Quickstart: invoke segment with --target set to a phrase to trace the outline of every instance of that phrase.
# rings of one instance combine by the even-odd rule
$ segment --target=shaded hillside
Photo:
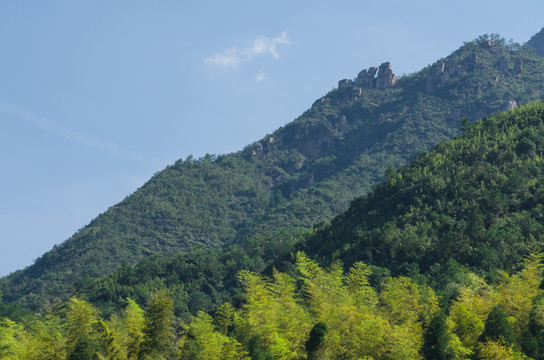
[[[309,228],[314,224],[329,219],[346,208],[352,198],[368,192],[374,184],[381,180],[386,169],[406,164],[419,151],[428,150],[441,141],[456,134],[464,117],[474,120],[542,97],[544,89],[544,60],[535,54],[533,49],[507,43],[496,36],[483,36],[419,72],[396,80],[386,62],[376,74],[374,67],[361,72],[356,79],[339,81],[339,87],[317,101],[299,118],[237,153],[219,156],[207,156],[201,159],[180,160],[157,174],[139,190],[98,217],[68,240],[39,258],[35,264],[2,280],[1,290],[5,301],[17,301],[28,306],[38,307],[47,299],[67,296],[74,283],[85,276],[98,277],[109,273],[125,261],[131,264],[151,254],[172,254],[200,248],[215,248],[237,243],[251,236],[267,236],[283,229],[288,232]]]
[[[476,123],[465,126],[461,135],[436,147],[432,152],[419,155],[412,164],[388,175],[388,179],[367,195],[354,200],[348,210],[334,219],[331,224],[320,229],[303,244],[304,251],[327,263],[340,258],[348,264],[360,261],[387,268],[396,273],[419,268],[430,275],[440,273],[450,259],[483,273],[498,269],[509,271],[519,268],[524,256],[533,251],[542,251],[544,244],[544,102],[540,101],[508,112],[488,117]]]

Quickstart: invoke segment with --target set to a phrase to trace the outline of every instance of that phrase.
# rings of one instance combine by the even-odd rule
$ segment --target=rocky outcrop
[[[376,81],[375,77],[378,70],[378,68],[376,67],[370,67],[369,69],[365,69],[360,72],[357,77],[354,83],[364,89],[372,89],[376,88]]]
[[[540,32],[534,35],[527,43],[527,45],[528,45],[535,49],[535,51],[538,55],[543,56],[544,56],[544,27]]]
[[[361,96],[362,90],[361,88],[353,85],[353,81],[350,79],[343,79],[338,82],[338,88],[340,89],[344,89],[343,95],[343,100],[346,101],[352,101],[356,100]]]
[[[498,49],[494,40],[487,40],[484,44],[488,51],[492,53],[496,53],[498,50]]]
[[[521,77],[522,73],[523,66],[523,62],[522,58],[516,58],[514,68],[514,72],[517,76]]]
[[[394,86],[398,79],[391,69],[391,65],[388,61],[380,65],[380,67],[370,67],[369,69],[365,69],[360,72],[355,80],[347,79],[343,79],[338,82],[338,89],[342,91],[342,99],[345,101],[353,101],[358,100],[361,95],[363,89],[375,89],[382,90]]]
[[[376,81],[376,89],[385,89],[391,87],[396,83],[398,79],[393,73],[391,69],[391,65],[388,61],[380,65]]]
[[[499,68],[503,74],[507,75],[510,73],[509,60],[507,56],[504,56],[499,59]]]
[[[460,64],[454,59],[447,59],[447,60],[437,63],[431,68],[430,73],[427,79],[426,84],[426,91],[430,93],[434,92],[439,86],[444,84],[452,77],[458,74],[462,70]]]
[[[513,109],[517,107],[518,106],[516,101],[512,99],[507,99],[509,100],[505,101],[503,108],[504,111],[508,111]]]
[[[296,126],[292,134],[292,138],[288,140],[294,148],[296,148],[300,153],[309,158],[315,159],[331,150],[334,146],[334,135],[332,130],[326,123],[311,123]]]
[[[343,88],[351,86],[353,82],[352,81],[351,79],[343,79],[338,82],[338,88]]]
[[[347,129],[349,124],[345,115],[343,115],[337,120],[336,124],[336,128],[340,131],[342,132],[346,130]]]
[[[386,62],[381,64],[379,68],[375,67],[370,67],[369,69],[365,69],[360,72],[355,80],[355,85],[363,89],[385,89],[391,87],[396,83],[398,79],[391,69],[391,64],[388,62]]]
[[[511,58],[509,54],[504,51],[494,40],[488,40],[480,43],[481,48],[486,50],[494,55],[494,63],[489,61],[489,55],[486,54],[479,50],[463,57],[454,57],[435,63],[430,69],[426,81],[426,91],[433,94],[440,87],[459,74],[473,76],[470,74],[478,70],[498,70],[491,74],[491,78],[497,83],[506,76],[514,76],[521,77],[523,69],[523,62],[522,58]],[[511,66],[512,61],[514,65],[512,69]],[[482,60],[478,59],[481,54]],[[475,74],[474,76],[480,76]]]
[[[480,65],[478,61],[478,54],[476,53],[470,55],[465,59],[464,64],[467,70],[467,71],[472,72],[476,70]]]
[[[325,120],[324,122],[306,123],[295,123],[288,127],[280,137],[274,137],[270,136],[252,144],[252,155],[261,158],[265,158],[273,151],[287,147],[296,149],[307,158],[315,159],[327,153],[334,148],[335,138],[333,128]],[[342,116],[337,119],[338,123],[336,127],[345,130],[348,125],[346,117]]]
[[[264,139],[258,142],[253,143],[253,146],[252,144],[253,149],[252,154],[260,158],[267,154],[269,154],[273,149],[274,138],[270,136],[270,137]]]

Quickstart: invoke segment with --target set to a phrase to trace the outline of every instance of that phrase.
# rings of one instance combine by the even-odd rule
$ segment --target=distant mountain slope
[[[523,258],[532,251],[543,251],[544,244],[544,102],[540,101],[508,112],[489,117],[465,127],[462,135],[439,145],[431,152],[419,155],[412,164],[392,173],[370,193],[353,201],[349,209],[313,235],[302,245],[305,251],[326,263],[338,258],[350,264],[356,261],[362,261],[398,272],[404,272],[415,264],[425,273],[438,273],[452,259],[477,271],[484,272],[499,269],[510,271],[518,268]]]
[[[473,120],[541,98],[544,94],[544,59],[536,55],[532,48],[507,43],[496,36],[483,36],[473,42],[469,42],[449,56],[415,74],[396,79],[387,63],[382,64],[376,77],[376,67],[362,71],[356,79],[339,81],[339,87],[315,102],[312,107],[297,119],[237,153],[179,161],[157,174],[139,190],[98,217],[68,240],[45,254],[32,265],[3,279],[0,287],[5,301],[17,301],[27,306],[38,307],[48,299],[67,296],[74,283],[84,276],[98,277],[109,273],[124,262],[131,264],[151,254],[172,254],[179,251],[186,252],[196,248],[213,248],[235,243],[252,236],[267,236],[281,230],[294,231],[331,218],[348,206],[350,200],[367,192],[382,178],[386,168],[404,165],[419,151],[428,150],[441,141],[456,135],[464,117]]]
[[[540,32],[534,35],[526,44],[534,48],[536,53],[540,56],[544,56],[544,27]]]
[[[376,280],[392,272],[411,275],[421,280],[420,270],[436,290],[443,291],[464,273],[459,263],[479,273],[496,276],[496,269],[515,271],[530,252],[543,250],[544,242],[544,102],[540,101],[514,110],[489,117],[463,128],[464,134],[440,144],[432,152],[419,155],[412,164],[401,168],[398,172],[388,172],[386,181],[378,185],[368,195],[354,200],[348,210],[334,219],[330,225],[322,225],[306,235],[296,244],[279,234],[274,241],[257,239],[221,249],[194,252],[173,257],[161,256],[149,257],[132,267],[125,267],[104,278],[79,282],[76,292],[109,312],[121,307],[126,296],[144,303],[152,290],[158,288],[175,289],[176,313],[180,315],[194,314],[199,310],[212,311],[224,301],[236,301],[237,275],[240,270],[264,271],[267,263],[273,262],[275,267],[289,265],[295,246],[328,265],[338,258],[349,264],[360,260],[384,269],[374,269]]]

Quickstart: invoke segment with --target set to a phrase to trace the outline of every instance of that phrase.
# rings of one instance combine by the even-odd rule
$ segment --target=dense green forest
[[[90,279],[110,274],[124,263],[132,265],[153,254],[172,256],[179,252],[187,254],[214,251],[230,253],[245,243],[271,243],[279,232],[287,241],[318,223],[329,220],[348,207],[351,200],[366,193],[382,179],[386,170],[404,165],[420,151],[427,151],[440,142],[457,134],[464,118],[475,120],[489,114],[542,98],[544,86],[544,60],[530,47],[507,42],[496,35],[486,35],[464,45],[449,56],[414,74],[401,77],[393,86],[382,89],[364,87],[358,80],[340,82],[339,87],[318,100],[299,118],[237,153],[181,160],[158,173],[137,191],[93,220],[68,240],[37,259],[35,264],[0,280],[0,288],[5,302],[14,302],[36,310],[53,301],[68,299],[73,290],[88,285]],[[259,270],[265,265],[256,263],[247,267],[251,270]],[[268,261],[274,254],[268,253],[262,261]],[[186,287],[190,298],[192,293],[194,286]],[[210,302],[214,307],[223,295]]]
[[[348,210],[331,221],[295,238],[277,233],[278,242],[248,242],[219,251],[203,250],[192,258],[183,253],[173,258],[153,256],[132,267],[125,264],[113,274],[98,280],[88,279],[80,285],[80,294],[66,302],[52,303],[38,314],[20,314],[16,321],[5,318],[0,327],[0,350],[5,358],[48,358],[53,352],[57,358],[162,359],[544,359],[544,301],[542,207],[544,164],[544,102],[537,102],[466,125],[459,136],[419,155],[412,164],[387,173],[387,179],[367,195],[354,200]],[[201,294],[193,300],[187,289],[196,285]],[[236,282],[239,290],[229,295]],[[110,302],[100,302],[100,296],[108,298]],[[209,304],[202,312],[201,303]],[[272,261],[277,267],[265,266]]]
[[[508,270],[518,268],[523,256],[534,249],[540,249],[544,243],[544,231],[542,219],[544,199],[544,103],[538,102],[467,125],[462,129],[463,135],[439,145],[431,152],[420,154],[411,165],[389,173],[387,179],[366,196],[354,200],[348,210],[334,219],[330,225],[316,231],[302,246],[307,253],[325,262],[341,259],[348,264],[360,260],[389,269],[395,273],[413,269],[416,264],[422,272],[434,273],[449,260],[483,271],[493,271],[498,268]]]
[[[513,108],[544,96],[544,61],[533,50],[487,34],[465,45],[449,56],[385,89],[361,88],[357,80],[339,82],[339,87],[314,103],[300,118],[235,154],[180,160],[154,176],[145,186],[95,219],[73,237],[35,261],[34,265],[0,280],[0,352],[1,359],[502,359],[544,359],[544,282],[542,268],[544,237],[544,101]]]
[[[511,275],[500,271],[493,285],[465,268],[462,273],[466,280],[457,290],[458,295],[442,308],[432,287],[403,276],[383,278],[379,290],[369,284],[370,266],[358,261],[345,273],[343,263],[337,262],[325,269],[302,253],[297,253],[293,276],[276,271],[269,278],[245,270],[239,273],[238,279],[243,288],[243,305],[237,308],[225,301],[212,315],[201,311],[188,322],[180,321],[174,317],[172,294],[163,290],[155,292],[143,310],[137,303],[128,298],[123,310],[105,319],[92,304],[74,297],[65,303],[51,307],[41,314],[28,317],[19,323],[6,319],[0,320],[0,358],[5,359],[211,359],[399,359],[530,359],[544,359],[544,305],[541,255],[529,255],[518,272]]]
[[[456,293],[452,283],[465,281],[459,275],[464,267],[491,280],[495,278],[497,269],[510,272],[519,269],[525,255],[542,249],[544,232],[542,217],[544,166],[542,162],[544,150],[544,103],[538,102],[501,114],[491,116],[473,124],[466,124],[461,135],[436,147],[432,152],[420,154],[412,164],[387,173],[388,178],[367,195],[354,200],[348,210],[327,224],[320,225],[309,232],[293,237],[287,232],[267,236],[250,238],[239,244],[217,250],[203,250],[173,257],[156,256],[148,258],[134,266],[125,266],[108,276],[95,280],[88,278],[81,280],[75,288],[75,294],[92,302],[108,313],[120,307],[126,297],[144,302],[152,292],[160,289],[177,288],[175,310],[177,315],[187,317],[199,310],[211,311],[228,299],[236,299],[236,274],[242,270],[270,273],[272,262],[276,268],[288,270],[296,249],[302,250],[325,266],[340,259],[348,266],[354,262],[363,260],[373,268],[372,282],[377,287],[382,279],[393,274],[425,279],[446,301]]]

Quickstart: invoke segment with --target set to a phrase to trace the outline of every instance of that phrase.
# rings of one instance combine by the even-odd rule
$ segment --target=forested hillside
[[[544,359],[543,249],[544,245],[544,101],[539,101],[471,123],[471,118],[452,120],[453,93],[468,88],[465,102],[479,105],[464,109],[474,117],[483,108],[503,107],[529,100],[531,91],[540,96],[537,70],[544,64],[530,49],[506,44],[498,38],[481,37],[421,73],[407,76],[386,89],[370,88],[363,80],[345,81],[299,119],[239,153],[178,162],[151,179],[143,188],[93,221],[70,240],[40,258],[35,265],[2,281],[3,298],[41,307],[35,314],[0,303],[0,358],[15,359],[523,359]],[[373,182],[359,174],[370,169],[371,162],[360,162],[373,148],[385,180],[351,202],[345,211],[309,230],[310,223],[322,220],[347,196],[342,189],[360,181],[356,191],[363,191]],[[373,115],[402,113],[393,127],[361,115],[360,127],[348,121],[366,101],[379,108],[378,99],[388,95],[392,102]],[[324,130],[316,113],[332,113],[341,122],[332,140],[314,142]],[[456,132],[454,125],[461,127],[458,136],[414,157],[415,149]],[[500,70],[502,74],[471,88],[476,74],[487,74]],[[431,127],[428,134],[414,126],[416,118]],[[415,105],[399,105],[400,97],[417,99]],[[300,128],[314,135],[304,141]],[[518,59],[506,70],[509,55]],[[411,159],[411,163],[394,170],[394,166]],[[501,93],[501,101],[486,95]],[[450,89],[458,80],[464,87]],[[452,100],[440,102],[440,93]],[[535,78],[523,80],[531,70]],[[517,88],[519,97],[509,96]]]
[[[237,288],[236,275],[241,270],[270,273],[269,262],[278,268],[289,269],[292,255],[298,248],[325,265],[341,259],[347,266],[362,260],[373,268],[372,282],[376,285],[391,274],[414,277],[427,282],[447,301],[456,294],[456,287],[465,282],[464,268],[493,280],[499,270],[510,272],[519,269],[524,257],[534,251],[541,251],[544,245],[543,198],[544,156],[544,103],[538,102],[508,112],[488,117],[473,124],[466,124],[461,135],[436,147],[432,152],[420,154],[413,163],[387,175],[387,179],[367,195],[354,200],[348,210],[335,218],[329,225],[322,225],[296,240],[285,234],[278,234],[272,242],[264,237],[215,251],[209,250],[169,257],[160,256],[149,258],[132,267],[126,267],[106,277],[79,283],[76,292],[109,313],[120,307],[126,297],[143,301],[158,289],[177,288],[175,310],[177,315],[186,317],[200,310],[211,311],[226,300],[232,301]]]
[[[542,220],[544,199],[544,103],[538,102],[504,113],[485,118],[481,121],[463,127],[461,136],[438,145],[432,152],[420,154],[411,165],[389,174],[387,180],[379,185],[370,193],[353,201],[349,209],[305,241],[303,247],[308,254],[327,263],[339,258],[348,264],[361,260],[374,265],[384,267],[396,273],[417,267],[423,272],[432,274],[440,271],[447,261],[455,261],[483,273],[501,269],[508,271],[518,268],[524,256],[533,250],[540,250],[544,244],[544,224]]]
[[[1,286],[4,301],[14,301],[36,309],[55,298],[65,299],[79,280],[106,275],[125,263],[133,264],[149,255],[196,251],[252,242],[251,237],[273,239],[276,233],[295,234],[333,216],[346,209],[351,199],[367,192],[382,178],[387,168],[404,165],[420,151],[428,150],[444,139],[454,137],[465,117],[471,120],[541,98],[544,90],[544,59],[535,54],[532,48],[508,43],[496,36],[483,36],[466,44],[449,56],[414,74],[402,77],[396,81],[387,64],[382,64],[377,76],[372,68],[361,72],[356,79],[341,81],[339,87],[314,103],[311,108],[297,119],[237,153],[193,159],[180,160],[157,174],[139,190],[95,219],[71,238],[42,256],[34,264],[3,279]],[[389,83],[383,81],[383,76],[389,76]]]
[[[387,175],[387,179],[367,195],[354,200],[348,210],[306,236],[298,243],[276,242],[277,248],[265,250],[266,242],[245,245],[245,249],[202,252],[193,257],[149,258],[134,267],[125,267],[87,289],[101,289],[103,296],[128,297],[121,301],[116,314],[107,319],[109,309],[102,316],[92,304],[74,297],[65,306],[53,305],[53,312],[35,317],[26,325],[5,320],[0,329],[4,335],[3,352],[11,351],[15,360],[26,354],[46,354],[53,349],[67,357],[82,353],[110,358],[255,359],[544,359],[544,297],[542,273],[544,178],[544,102],[540,101],[466,125],[460,135],[439,145],[432,152],[419,154],[413,163]],[[216,311],[202,312],[189,301],[184,286],[200,279],[207,281],[207,290],[216,291],[222,280],[237,281],[240,289],[236,296],[226,297]],[[284,273],[272,268],[266,275],[243,269],[262,266],[264,253],[293,254],[296,247],[305,249],[308,253],[298,252]],[[144,311],[130,298],[154,287]],[[46,331],[52,327],[57,331],[54,338]],[[97,294],[81,292],[81,296],[91,298]],[[185,320],[174,321],[176,312]],[[196,313],[194,317],[187,316],[187,309]],[[223,277],[213,275],[228,270]],[[315,256],[325,267],[310,258]]]

